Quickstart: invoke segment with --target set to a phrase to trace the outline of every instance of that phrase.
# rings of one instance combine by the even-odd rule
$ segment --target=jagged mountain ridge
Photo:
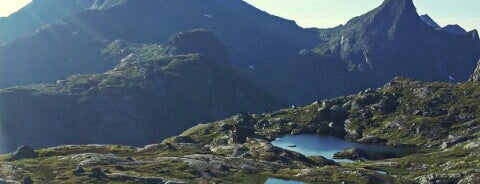
[[[442,31],[452,33],[452,34],[465,35],[467,34],[467,31],[458,25],[456,24],[454,25],[448,25],[440,29]]]
[[[100,55],[101,49],[107,45],[109,41],[120,39],[135,43],[162,43],[168,40],[169,36],[177,32],[199,28],[213,30],[228,49],[231,61],[237,65],[244,67],[266,62],[272,62],[294,54],[304,48],[313,48],[318,42],[318,37],[315,29],[304,29],[296,25],[295,22],[276,17],[255,8],[240,0],[160,0],[156,1],[142,0],[126,0],[119,4],[110,5],[118,1],[106,1],[100,7],[111,7],[106,9],[94,9],[78,12],[68,19],[43,27],[31,35],[12,42],[5,46],[0,48],[0,64],[7,68],[16,68],[11,71],[4,69],[1,73],[5,76],[0,79],[0,86],[4,87],[42,82],[49,82],[71,74],[103,72],[114,66],[115,61],[107,60]],[[36,71],[28,66],[38,64],[50,67],[45,77],[36,74],[30,75]],[[39,44],[47,46],[41,52],[35,47],[29,46]],[[92,67],[75,67],[70,64],[73,63]],[[79,54],[74,53],[68,48],[74,48]],[[23,48],[23,52],[17,52],[18,48]],[[88,58],[81,58],[84,54]],[[18,70],[24,73],[14,72]]]
[[[338,37],[331,41],[335,41],[333,52],[339,52],[340,56],[351,65],[358,67],[362,70],[371,70],[385,76],[393,72],[395,73],[389,75],[390,79],[397,75],[404,75],[425,80],[446,81],[449,75],[460,81],[465,81],[469,75],[455,70],[458,65],[462,66],[463,71],[469,68],[473,68],[478,57],[479,42],[468,37],[461,37],[444,34],[430,28],[421,21],[412,0],[386,0],[381,6],[366,14],[351,20],[346,24]],[[469,51],[463,51],[469,49],[450,51],[442,56],[437,56],[435,52],[441,50],[447,51],[453,48],[453,44],[464,49],[467,45],[476,49],[475,52]],[[417,68],[423,70],[427,67],[433,68],[437,72],[422,76],[422,72],[413,70]],[[460,56],[465,57],[469,55],[471,56],[464,58],[456,58]],[[424,48],[432,48],[430,51]]]
[[[271,92],[287,99],[293,104],[305,104],[320,98],[332,97],[342,94],[349,94],[367,87],[378,87],[397,76],[404,76],[426,81],[467,81],[477,62],[480,57],[480,42],[478,36],[478,32],[474,30],[465,35],[458,35],[436,30],[426,24],[420,19],[412,0],[387,0],[377,8],[363,15],[353,18],[345,25],[325,30],[320,30],[325,41],[316,48],[299,54],[295,57],[290,58],[285,62],[268,66],[260,73],[264,73],[266,77],[262,75],[259,79],[268,78],[263,84],[270,88]],[[282,73],[293,73],[297,71],[313,71],[305,74],[286,76]],[[327,63],[334,66],[329,70],[322,67]],[[286,86],[303,86],[300,88],[283,88]],[[269,83],[269,81],[280,81],[277,83]],[[300,65],[306,65],[300,69]]]
[[[441,27],[427,14],[423,15],[420,16],[420,17],[422,20],[424,22],[430,26],[435,29],[440,29]]]
[[[208,51],[212,43],[222,44],[210,31],[196,30],[179,33],[171,38],[194,38],[193,42],[198,41],[200,37],[205,37],[195,49],[182,46],[178,41],[186,42],[186,39],[173,39],[166,45],[133,45],[118,40],[108,47],[109,56],[120,57],[129,48],[133,53],[127,55],[116,68],[103,74],[77,75],[71,76],[54,84],[45,84],[11,88],[0,91],[0,106],[2,114],[0,120],[3,129],[8,130],[2,134],[3,144],[1,148],[10,150],[22,143],[41,147],[63,144],[110,143],[138,145],[151,143],[176,134],[200,122],[206,122],[220,119],[241,111],[263,112],[284,106],[281,101],[251,84],[242,74],[231,66],[228,60],[220,64],[217,55],[218,50]],[[172,56],[173,51],[170,45],[176,45],[175,50],[189,50]],[[223,44],[211,48],[222,48]]]
[[[444,26],[446,27],[441,27],[427,14],[420,16],[421,20],[427,24],[428,25],[437,30],[438,30],[454,34],[462,35],[466,35],[467,33],[467,31],[460,26],[456,24],[450,25]]]

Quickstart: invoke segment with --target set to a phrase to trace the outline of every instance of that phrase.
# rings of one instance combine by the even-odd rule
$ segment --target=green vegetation
[[[479,115],[480,83],[453,84],[420,82],[402,78],[397,78],[383,87],[376,90],[365,90],[355,95],[326,100],[303,107],[286,109],[266,114],[247,115],[243,114],[217,122],[197,125],[178,136],[166,139],[160,144],[151,145],[140,148],[110,145],[89,145],[67,146],[37,150],[38,157],[33,159],[14,160],[8,155],[1,155],[0,176],[6,179],[19,181],[28,176],[38,183],[73,183],[77,182],[100,183],[107,181],[114,183],[129,183],[153,181],[166,181],[187,182],[262,183],[269,177],[303,181],[309,183],[403,183],[424,182],[430,179],[459,182],[477,181],[480,153],[478,148],[480,144],[478,119]],[[418,151],[410,155],[400,155],[396,158],[337,164],[320,157],[305,157],[300,154],[274,147],[267,141],[279,136],[292,133],[296,134],[313,133],[334,135],[359,142],[396,145],[408,145],[417,147]],[[240,120],[242,125],[252,125],[255,130],[255,135],[247,140],[247,144],[232,144],[232,129]],[[100,167],[103,174],[98,177],[92,173],[95,167]],[[73,174],[79,166],[86,171],[81,174]],[[162,66],[168,66],[170,62],[162,61]],[[376,173],[382,170],[388,174]]]

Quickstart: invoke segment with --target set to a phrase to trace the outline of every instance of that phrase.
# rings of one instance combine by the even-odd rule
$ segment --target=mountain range
[[[346,24],[330,29],[320,30],[322,42],[312,49],[301,53],[294,58],[281,64],[276,63],[266,67],[262,73],[266,73],[267,77],[258,77],[269,79],[262,85],[271,86],[271,92],[287,99],[293,104],[304,104],[322,98],[354,93],[356,91],[369,87],[379,87],[396,76],[405,76],[421,80],[432,81],[466,81],[472,72],[479,57],[480,44],[477,30],[473,30],[464,35],[458,35],[436,30],[424,23],[416,12],[416,8],[411,0],[387,0],[379,7],[363,15],[353,18]],[[276,67],[277,72],[267,72]],[[300,65],[306,65],[299,70]],[[328,64],[331,67],[323,67]]]
[[[426,81],[459,82],[468,81],[480,56],[480,41],[476,30],[461,34],[453,34],[444,30],[438,30],[426,24],[418,14],[412,0],[385,0],[380,6],[337,27],[328,29],[303,29],[292,21],[271,15],[240,0],[124,0],[120,1],[100,0],[55,1],[51,0],[34,0],[31,4],[9,17],[0,19],[0,38],[0,86],[6,88],[0,92],[1,106],[5,113],[1,118],[1,124],[8,132],[5,136],[9,150],[21,144],[29,144],[42,147],[60,144],[83,143],[103,143],[144,144],[177,134],[197,123],[218,120],[241,111],[256,112],[266,112],[288,106],[306,104],[319,99],[351,94],[366,88],[377,88],[399,75]],[[56,7],[69,7],[48,9],[53,2]]]
[[[272,61],[289,56],[304,48],[312,47],[317,43],[318,37],[315,30],[306,30],[297,26],[294,22],[270,15],[253,7],[240,0],[179,0],[163,0],[154,2],[147,0],[127,0],[125,1],[95,1],[92,7],[84,11],[75,11],[66,18],[59,16],[56,22],[43,26],[32,34],[10,42],[0,49],[1,57],[0,62],[4,69],[0,82],[0,86],[7,87],[17,85],[51,82],[72,74],[85,73],[96,73],[106,71],[114,66],[116,61],[102,57],[101,50],[114,40],[121,39],[133,43],[163,43],[173,34],[182,31],[200,28],[212,30],[226,46],[231,58],[232,63],[243,66]],[[37,18],[33,17],[21,17],[14,22],[31,22]],[[14,32],[17,26],[7,26],[8,32]],[[60,6],[64,3],[70,4],[70,0],[55,3]],[[80,0],[81,4],[93,3],[88,0]],[[42,4],[43,0],[35,0],[33,4],[37,3]],[[43,75],[37,73],[41,67]],[[21,9],[17,14],[23,14]]]

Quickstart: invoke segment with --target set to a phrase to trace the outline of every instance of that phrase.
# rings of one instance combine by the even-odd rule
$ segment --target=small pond
[[[291,180],[286,180],[274,178],[268,178],[266,182],[264,183],[267,184],[304,184],[303,182]]]
[[[370,155],[405,155],[414,152],[414,148],[400,148],[383,145],[362,144],[350,142],[333,136],[319,135],[287,135],[276,139],[271,143],[275,146],[300,153],[306,156],[322,156],[328,159],[331,159],[337,162],[351,162],[350,160],[340,159],[333,159],[333,154],[344,150],[348,148],[357,148],[362,150]]]

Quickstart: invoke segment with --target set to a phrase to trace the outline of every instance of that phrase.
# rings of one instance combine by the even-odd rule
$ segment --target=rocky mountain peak
[[[423,23],[418,14],[412,0],[386,0],[377,8],[361,16],[351,19],[343,28],[342,35],[338,41],[341,44],[336,48],[340,48],[340,55],[344,60],[349,61],[351,65],[363,70],[368,67],[368,68],[373,69],[378,62],[375,58],[383,58],[383,56],[376,56],[386,52],[385,49],[394,46],[390,45],[394,40],[410,40],[414,37],[422,37],[417,34],[412,34],[425,29],[429,27]]]
[[[416,9],[414,5],[413,0],[385,0],[382,5],[383,6],[392,6],[398,8],[405,9],[416,10]]]
[[[470,35],[473,40],[479,41],[480,40],[479,35],[477,30],[475,30],[477,29],[473,30],[467,33],[469,35]]]
[[[381,27],[388,29],[395,25],[400,21],[408,23],[412,23],[412,19],[414,21],[420,20],[419,16],[413,3],[412,0],[385,0],[380,6],[373,10],[361,16],[355,18],[349,21],[346,26],[353,26],[360,23],[365,27],[374,26],[378,28]]]
[[[428,25],[435,29],[440,29],[441,27],[427,14],[423,14],[425,15],[421,15],[420,18],[420,19]]]
[[[377,12],[376,16],[385,16],[382,18],[389,18],[395,25],[399,22],[406,23],[412,23],[419,20],[419,16],[413,3],[412,0],[385,0],[383,4],[378,8],[377,7]]]
[[[454,34],[462,35],[466,35],[467,33],[462,27],[456,24],[452,24],[448,25],[440,29],[442,31]]]
[[[228,61],[228,55],[226,47],[224,45],[217,37],[212,31],[201,29],[194,30],[181,32],[170,37],[169,41],[167,44],[170,53],[174,55],[178,55],[194,53],[204,54],[217,62],[224,64]]]

